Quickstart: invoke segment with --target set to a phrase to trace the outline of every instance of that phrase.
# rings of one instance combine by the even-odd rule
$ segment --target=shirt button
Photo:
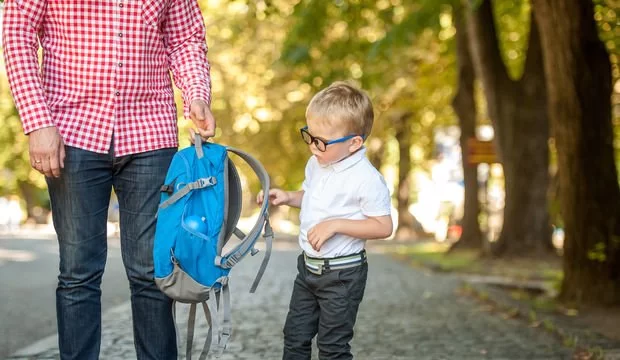
[[[124,5],[125,4],[121,3],[120,2],[119,7],[123,8],[121,7],[124,7]]]
[[[118,90],[115,94],[116,96],[120,96],[120,92]]]
[[[123,64],[119,62],[118,65],[118,67],[122,67],[123,65]]]
[[[118,33],[118,36],[121,37],[124,35],[122,33]]]

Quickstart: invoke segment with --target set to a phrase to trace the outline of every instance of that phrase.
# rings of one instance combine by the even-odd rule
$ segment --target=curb
[[[54,334],[37,341],[30,345],[17,351],[9,356],[7,360],[15,358],[20,358],[18,359],[33,357],[58,348],[58,335]],[[115,320],[119,319],[119,316],[131,312],[131,303],[128,301],[124,303],[107,310],[102,316],[102,328],[104,328],[108,320]]]
[[[537,309],[528,303],[512,298],[507,291],[474,281],[470,281],[466,278],[462,280],[466,287],[470,289],[478,301],[488,302],[502,310],[510,313],[523,321],[542,324],[541,331],[548,331],[559,337],[566,346],[582,351],[593,352],[592,356],[586,359],[620,360],[620,341],[609,338],[602,334],[598,333],[576,319],[556,312]]]

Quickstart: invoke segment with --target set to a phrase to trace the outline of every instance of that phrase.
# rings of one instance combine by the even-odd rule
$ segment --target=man
[[[10,86],[26,133],[29,137],[31,166],[46,176],[60,251],[60,271],[56,297],[60,359],[97,359],[99,355],[101,328],[100,284],[106,260],[106,219],[111,190],[115,191],[119,201],[122,256],[130,284],[135,346],[138,359],[172,359],[177,357],[175,333],[170,301],[154,286],[152,252],[155,216],[161,187],[170,161],[177,148],[177,118],[170,75],[182,91],[185,115],[193,120],[199,134],[205,139],[215,134],[215,121],[210,111],[210,80],[204,23],[196,0],[84,0],[6,0],[3,33],[4,52]],[[39,43],[42,50],[42,67],[38,61]]]

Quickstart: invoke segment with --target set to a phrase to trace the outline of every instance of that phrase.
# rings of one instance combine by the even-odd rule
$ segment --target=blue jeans
[[[61,359],[95,360],[99,358],[101,330],[101,291],[100,286],[107,256],[107,216],[112,187],[119,200],[122,259],[130,285],[134,340],[138,359],[176,359],[177,353],[175,329],[172,316],[171,300],[161,293],[154,283],[153,246],[156,213],[160,197],[160,188],[164,181],[167,170],[176,149],[165,149],[115,158],[112,150],[107,154],[100,154],[66,146],[65,166],[60,178],[47,178],[54,225],[58,238],[60,254],[60,272],[56,296],[57,317],[60,355]]]

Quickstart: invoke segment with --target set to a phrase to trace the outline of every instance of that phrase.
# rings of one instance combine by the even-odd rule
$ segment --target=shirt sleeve
[[[362,213],[366,216],[371,217],[386,216],[391,214],[391,199],[388,187],[383,177],[378,173],[373,176],[371,176],[361,184],[359,193],[360,195],[360,202]]]
[[[41,128],[55,126],[46,99],[42,82],[38,57],[38,33],[41,29],[48,1],[40,0],[6,0],[4,4],[3,33],[2,39],[7,76],[12,94],[22,122],[23,129],[26,134]]]
[[[165,43],[172,73],[176,85],[181,90],[184,104],[184,116],[189,119],[190,105],[193,100],[203,100],[210,104],[211,98],[210,66],[206,55],[208,50],[206,42],[204,21],[198,3],[194,0],[176,0],[170,2],[163,30]]]

